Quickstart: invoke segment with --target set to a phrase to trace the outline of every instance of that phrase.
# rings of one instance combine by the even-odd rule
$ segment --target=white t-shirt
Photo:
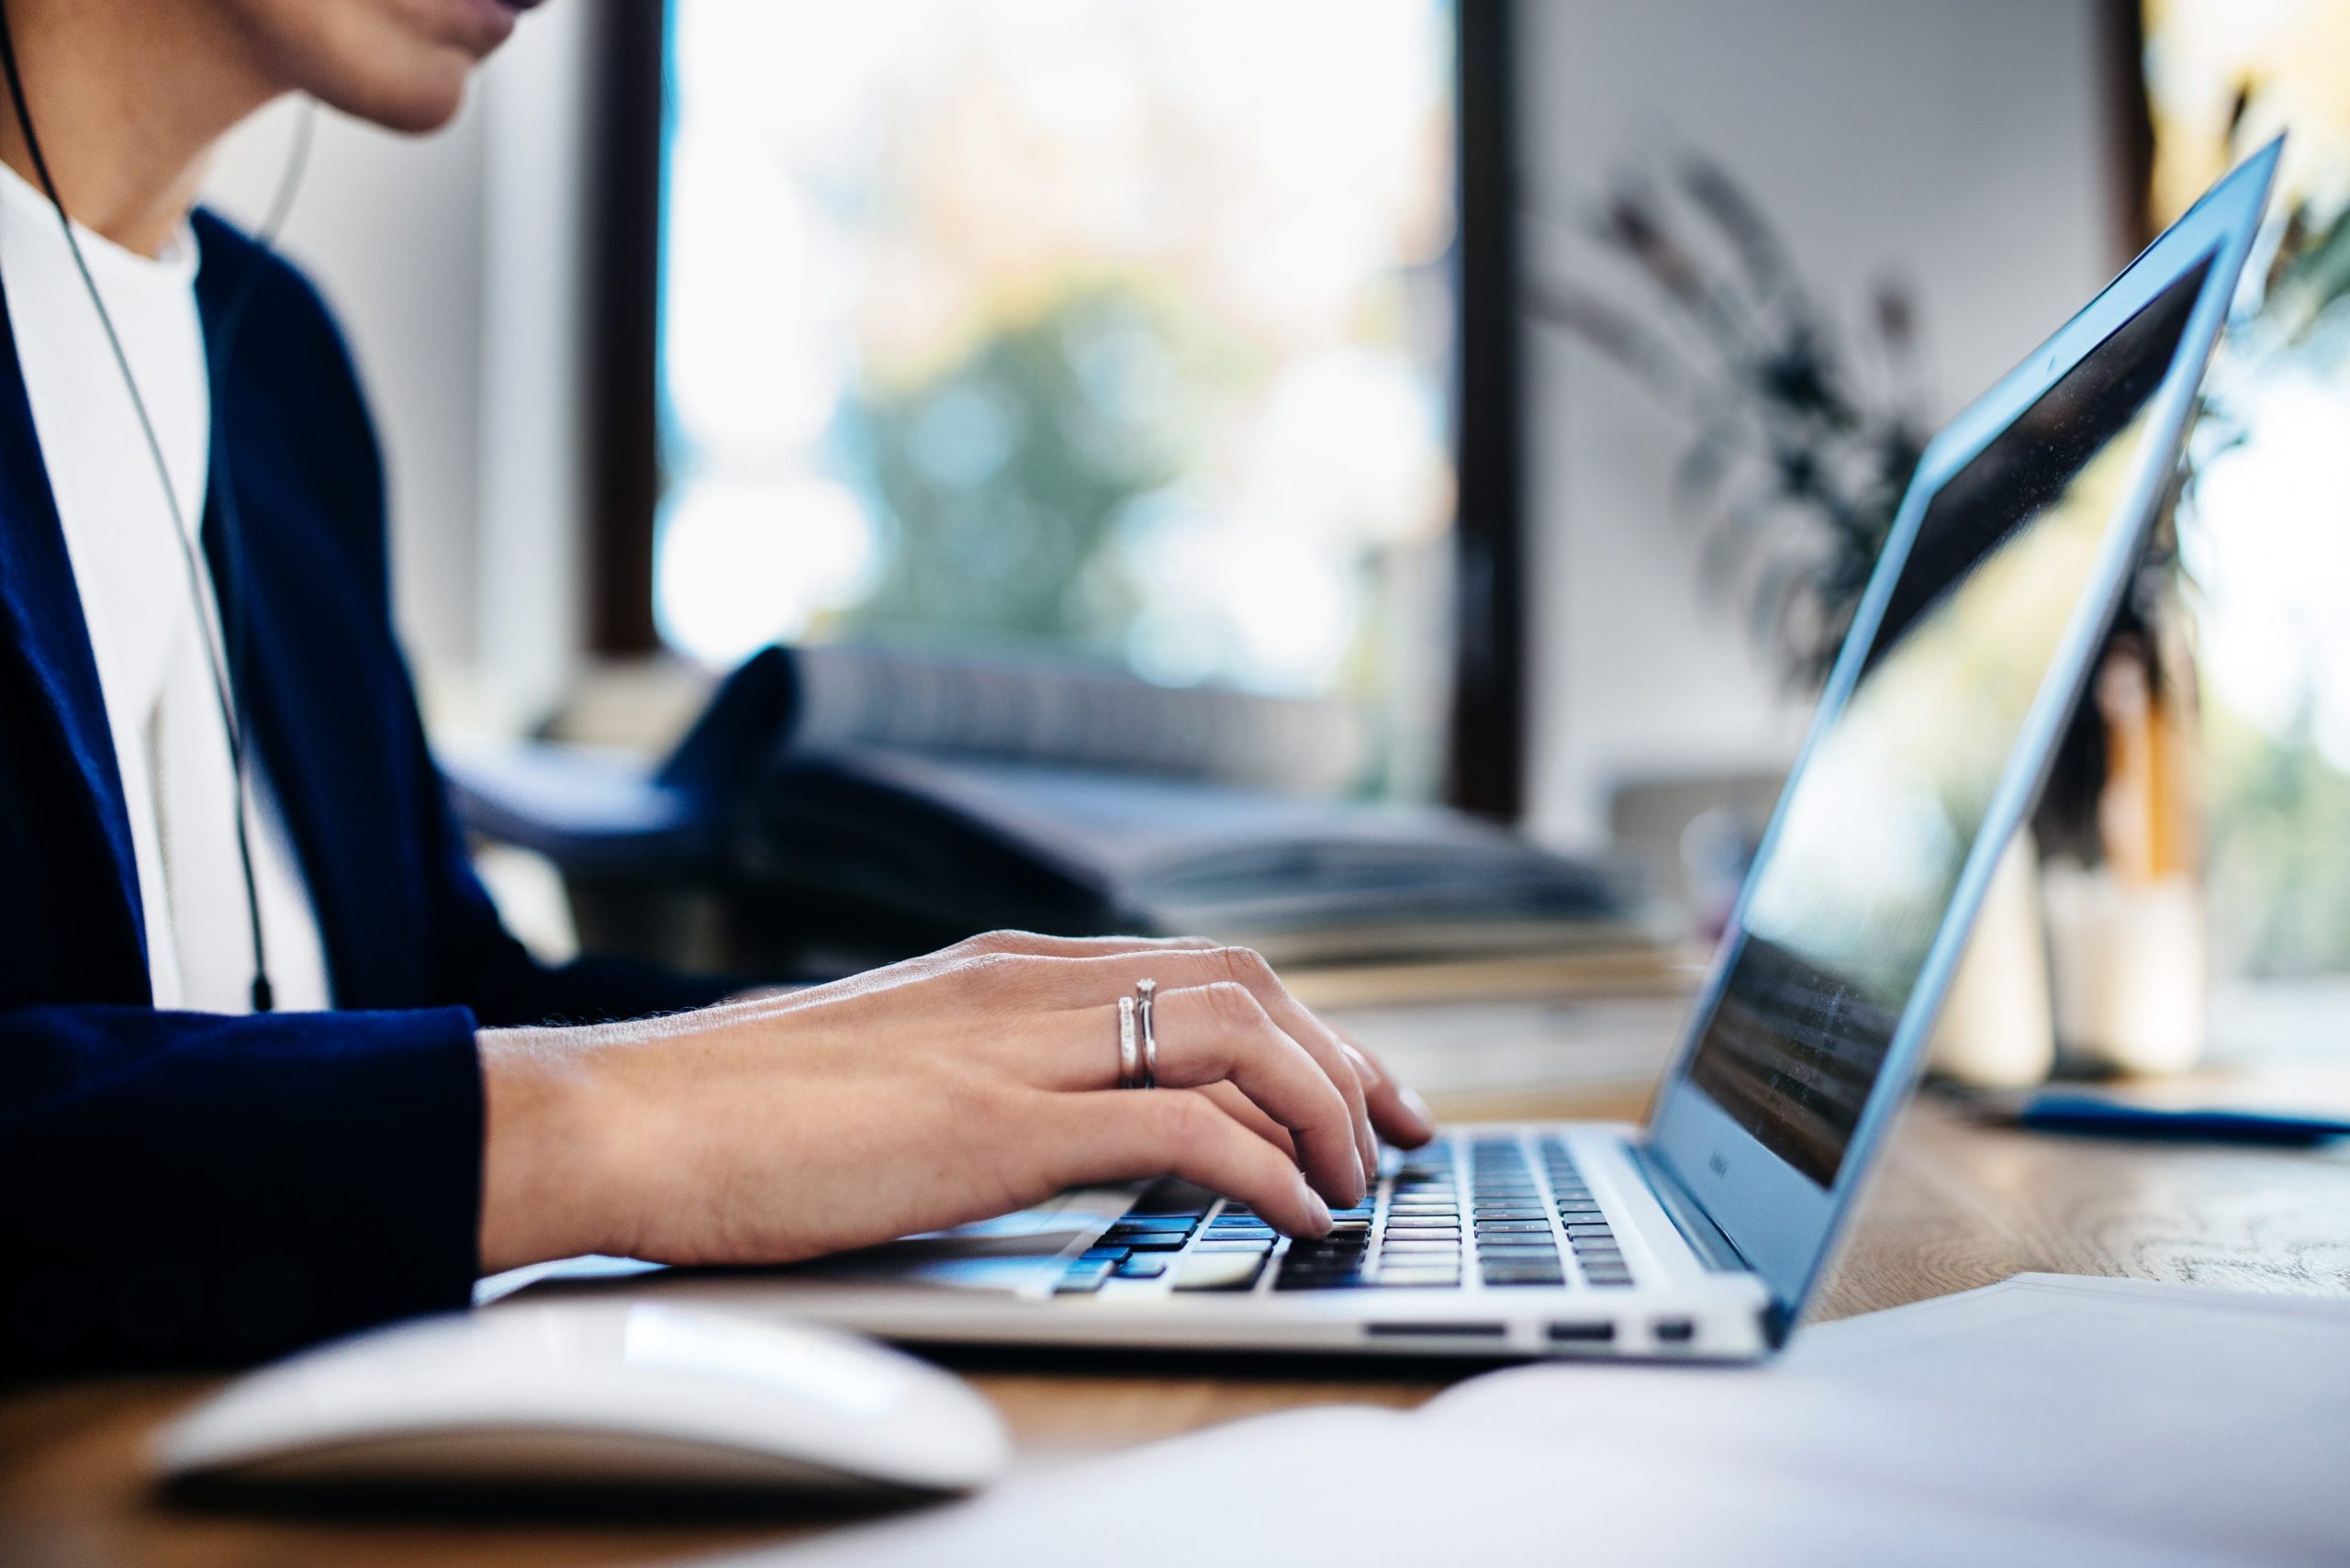
[[[14,171],[0,163],[0,274],[34,422],[88,628],[128,811],[144,914],[154,1005],[220,1013],[250,1012],[254,959],[231,811],[237,809],[228,736],[200,637],[219,635],[209,568],[202,564],[201,622],[184,554],[168,531],[201,526],[210,437],[209,386],[195,283],[199,259],[193,233],[184,226],[160,258],[145,258],[77,225],[76,234],[155,426],[182,516],[173,518],[129,394],[47,198]],[[331,1005],[316,913],[256,753],[249,752],[246,812],[270,975],[278,1010],[309,1010]]]

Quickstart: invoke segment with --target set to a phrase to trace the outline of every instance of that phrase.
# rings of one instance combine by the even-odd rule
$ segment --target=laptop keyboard
[[[1504,1134],[1438,1139],[1437,1143],[1390,1160],[1371,1195],[1351,1208],[1334,1211],[1334,1229],[1326,1238],[1287,1242],[1248,1207],[1177,1182],[1158,1183],[1064,1271],[1058,1294],[1094,1294],[1113,1280],[1166,1280],[1172,1291],[1249,1291],[1270,1274],[1272,1291],[1292,1292],[1372,1289],[1564,1288],[1576,1282],[1599,1289],[1628,1288],[1634,1280],[1609,1223],[1560,1137],[1526,1140]]]

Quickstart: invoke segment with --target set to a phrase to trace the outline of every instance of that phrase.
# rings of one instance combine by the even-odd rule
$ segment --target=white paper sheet
[[[847,1532],[760,1562],[816,1564],[1386,1562],[1637,1564],[2028,1564],[2341,1563],[2350,1561],[2350,1305],[2230,1294],[2133,1282],[2028,1275],[1987,1289],[1803,1332],[1777,1363],[1747,1370],[1544,1365],[1472,1379],[1414,1414],[1337,1406],[1250,1420],[1003,1486],[990,1496]]]

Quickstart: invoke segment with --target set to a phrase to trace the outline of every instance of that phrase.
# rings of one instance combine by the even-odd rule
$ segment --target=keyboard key
[[[1211,1238],[1200,1242],[1192,1250],[1192,1255],[1206,1254],[1247,1253],[1261,1257],[1269,1252],[1272,1245],[1271,1240]]]
[[[1398,1271],[1382,1270],[1373,1275],[1364,1276],[1363,1284],[1378,1288],[1458,1288],[1460,1278],[1456,1272],[1438,1272],[1418,1270]]]
[[[1138,1256],[1128,1259],[1114,1269],[1115,1277],[1125,1279],[1151,1279],[1159,1277],[1166,1272],[1169,1263],[1166,1258],[1158,1256]]]
[[[1181,1249],[1190,1238],[1188,1233],[1155,1233],[1124,1234],[1113,1232],[1104,1240],[1108,1245],[1123,1247],[1132,1251],[1169,1251]]]
[[[1197,1216],[1143,1215],[1130,1212],[1116,1222],[1115,1229],[1131,1231],[1164,1231],[1187,1232],[1195,1227]]]
[[[1253,1286],[1263,1269],[1265,1253],[1253,1251],[1221,1251],[1203,1254],[1193,1253],[1179,1260],[1172,1281],[1172,1289],[1179,1292],[1242,1292]]]
[[[1548,1222],[1537,1220],[1497,1221],[1480,1219],[1474,1224],[1477,1235],[1535,1235],[1547,1237],[1551,1233]]]
[[[1128,1255],[1128,1249],[1122,1247],[1112,1247],[1098,1246],[1086,1249],[1080,1256],[1080,1261],[1105,1261],[1115,1263],[1124,1261]]]
[[[1129,1214],[1180,1215],[1194,1218],[1203,1215],[1215,1201],[1215,1194],[1204,1188],[1178,1180],[1168,1180],[1153,1183],[1134,1204]]]
[[[1110,1276],[1114,1265],[1105,1260],[1080,1260],[1070,1264],[1056,1285],[1056,1294],[1088,1294],[1097,1291]]]

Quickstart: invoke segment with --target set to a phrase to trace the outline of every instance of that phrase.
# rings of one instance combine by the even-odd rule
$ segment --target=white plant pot
[[[2029,829],[2017,832],[1998,862],[1949,991],[1930,1049],[1930,1067],[1959,1082],[1983,1087],[2025,1087],[2045,1081],[2053,1065],[2055,1035],[2050,981],[2050,961],[2040,902],[2039,857]]]

